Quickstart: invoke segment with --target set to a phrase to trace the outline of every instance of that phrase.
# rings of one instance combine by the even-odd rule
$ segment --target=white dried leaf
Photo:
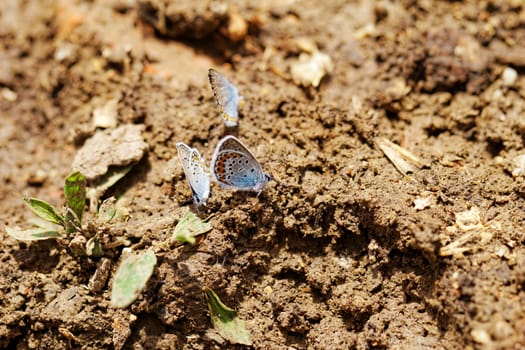
[[[488,225],[484,225],[481,221],[480,211],[478,207],[473,207],[470,209],[456,214],[456,220],[455,224],[446,228],[444,232],[440,236],[442,246],[440,250],[440,256],[453,256],[457,257],[466,252],[481,248],[492,239],[494,232],[501,230],[501,223],[494,221]]]
[[[379,137],[375,140],[378,146],[383,152],[387,158],[391,161],[398,171],[405,175],[408,173],[413,173],[418,169],[423,168],[426,164],[420,159],[412,153],[405,149],[399,146],[384,138]]]

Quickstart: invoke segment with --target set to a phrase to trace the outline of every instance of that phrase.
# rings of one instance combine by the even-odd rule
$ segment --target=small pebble
[[[479,329],[474,329],[471,331],[471,335],[474,341],[481,344],[487,344],[491,342],[491,340],[490,336],[487,331],[486,331],[483,329],[477,328]]]
[[[334,68],[332,59],[327,55],[318,51],[311,54],[301,54],[298,60],[291,65],[291,72],[294,83],[306,87],[311,86],[318,87],[322,78],[326,75],[332,72]]]
[[[508,258],[510,254],[510,249],[506,246],[501,244],[496,248],[495,253],[498,257],[503,258],[503,257]]]
[[[108,101],[104,104],[94,109],[93,114],[93,124],[95,127],[106,128],[115,128],[117,125],[117,113],[119,98],[115,98]]]
[[[509,339],[515,336],[515,332],[510,324],[502,320],[496,322],[493,328],[493,334],[496,339],[499,340]]]
[[[60,62],[70,58],[74,56],[75,55],[76,47],[74,44],[68,43],[62,43],[57,46],[57,47],[54,54],[54,59]]]
[[[430,207],[431,203],[431,199],[428,197],[423,198],[419,197],[421,198],[416,198],[414,201],[414,208],[417,210],[422,210]]]
[[[28,177],[26,181],[28,185],[33,186],[42,186],[43,184],[46,180],[48,176],[48,175],[44,170],[40,169],[39,169],[34,172],[31,172]]]
[[[492,98],[495,101],[497,101],[501,99],[503,95],[502,91],[499,89],[495,89],[497,90],[494,90]]]
[[[502,73],[503,85],[508,86],[512,86],[516,82],[518,75],[517,71],[510,67],[506,67]]]
[[[12,90],[4,87],[0,91],[2,97],[6,100],[10,102],[13,102],[17,100],[18,96],[18,94]]]
[[[515,177],[521,176],[525,175],[525,154],[523,154],[513,158],[512,163],[512,175]]]
[[[227,34],[228,38],[234,42],[238,42],[246,37],[248,33],[248,25],[245,19],[236,11],[229,12],[229,18],[227,30]]]

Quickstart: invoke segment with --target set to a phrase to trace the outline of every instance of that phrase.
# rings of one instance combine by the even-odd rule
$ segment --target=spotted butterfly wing
[[[210,84],[215,96],[218,105],[219,105],[224,122],[227,127],[233,127],[237,126],[238,120],[238,110],[239,96],[238,91],[235,86],[214,69],[210,68],[208,74]]]
[[[205,205],[210,193],[210,181],[209,174],[204,161],[197,149],[192,148],[179,141],[176,145],[180,162],[183,168],[186,177],[188,181],[193,194],[193,198],[196,206]]]
[[[211,172],[214,179],[222,188],[230,189],[261,192],[264,187],[271,177],[264,173],[261,166],[251,153],[238,139],[230,135],[220,140],[214,153],[211,164]]]

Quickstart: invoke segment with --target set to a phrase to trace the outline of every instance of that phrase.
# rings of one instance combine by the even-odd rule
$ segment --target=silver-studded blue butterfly
[[[229,189],[261,192],[264,187],[272,178],[272,176],[264,173],[261,166],[252,154],[236,137],[229,135],[220,140],[215,150],[211,163],[211,173],[214,180],[223,188]]]
[[[193,194],[193,199],[196,206],[205,205],[210,193],[210,182],[209,173],[202,157],[197,149],[192,148],[181,142],[176,143],[179,159]]]
[[[210,84],[216,99],[217,105],[218,105],[225,124],[228,127],[233,127],[237,126],[239,117],[238,116],[238,105],[240,98],[237,88],[232,84],[218,72],[210,67],[208,74]]]

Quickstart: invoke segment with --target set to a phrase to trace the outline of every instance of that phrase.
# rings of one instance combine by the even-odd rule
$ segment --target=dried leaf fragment
[[[384,138],[380,137],[375,140],[378,146],[383,152],[387,158],[391,161],[398,171],[405,175],[408,173],[412,173],[419,169],[423,168],[426,164],[419,158],[407,150],[399,146]]]
[[[456,214],[456,220],[455,224],[446,228],[444,233],[440,234],[440,239],[443,245],[440,250],[440,256],[460,256],[465,252],[471,251],[478,247],[481,247],[492,239],[493,234],[492,230],[498,228],[498,223],[486,226],[481,223],[480,212],[478,207],[473,207],[470,209]],[[466,244],[468,243],[475,240],[476,241],[469,245]]]
[[[111,268],[111,260],[107,258],[103,258],[97,263],[97,267],[95,272],[90,279],[88,284],[88,288],[93,292],[98,292],[102,290],[106,284]]]

